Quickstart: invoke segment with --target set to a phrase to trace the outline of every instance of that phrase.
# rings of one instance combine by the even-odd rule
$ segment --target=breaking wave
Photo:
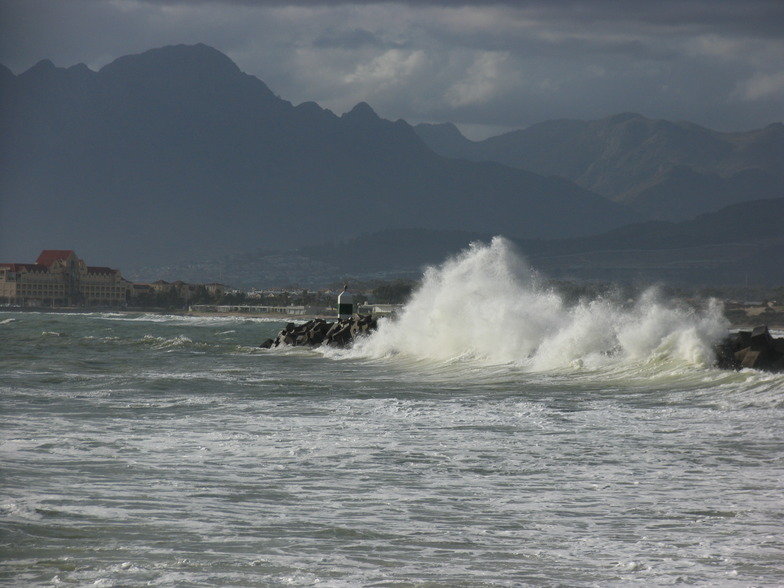
[[[727,334],[728,325],[719,302],[712,300],[699,310],[661,298],[655,290],[648,290],[634,302],[621,301],[606,297],[569,304],[564,297],[548,286],[517,252],[509,241],[497,236],[489,244],[474,243],[469,248],[440,266],[427,268],[422,284],[396,318],[383,321],[375,334],[356,345],[354,352],[362,356],[379,358],[399,355],[419,359],[442,361],[462,359],[494,364],[518,364],[537,371],[569,367],[598,367],[610,364],[670,361],[708,367],[714,360],[713,345]]]

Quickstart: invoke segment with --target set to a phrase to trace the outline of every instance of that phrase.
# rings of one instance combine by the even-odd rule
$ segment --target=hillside
[[[553,175],[568,179],[583,187],[627,206],[648,218],[667,220],[684,220],[705,212],[712,212],[730,204],[761,199],[782,197],[784,193],[784,125],[776,123],[754,131],[735,133],[719,133],[691,123],[647,119],[639,114],[625,113],[594,121],[559,120],[546,122],[478,142],[467,140],[452,124],[415,126],[416,132],[432,149],[444,156],[479,161],[493,161],[548,176]]]
[[[549,242],[525,242],[520,245],[530,251],[536,266],[554,277],[635,281],[680,284],[746,284],[784,285],[784,265],[780,251],[784,251],[784,198],[732,204],[715,213],[708,213],[691,220],[679,222],[653,221],[621,228],[598,236]]]
[[[513,239],[532,266],[549,278],[648,284],[665,282],[674,285],[784,285],[784,268],[780,252],[784,250],[784,198],[733,205],[688,221],[677,222],[653,221],[632,225],[591,237],[555,240]],[[224,282],[243,287],[297,286],[304,287],[321,287],[338,283],[345,278],[365,280],[420,277],[425,266],[439,264],[467,247],[473,241],[489,241],[493,235],[460,231],[437,231],[422,229],[391,229],[309,247],[250,252],[183,266],[147,269],[144,278],[184,279],[194,281],[214,281],[219,274]]]
[[[0,180],[0,253],[3,261],[26,262],[44,248],[72,248],[91,263],[126,268],[190,261],[256,249],[285,249],[389,229],[418,226],[431,230],[503,233],[519,237],[569,237],[599,233],[640,218],[619,205],[561,178],[550,178],[493,163],[466,163],[439,156],[426,146],[406,122],[381,120],[367,103],[339,116],[310,102],[295,106],[275,95],[261,80],[243,73],[227,56],[205,45],[179,45],[123,57],[95,72],[82,65],[62,69],[45,60],[19,76],[0,68],[0,163],[4,171]]]
[[[535,268],[554,278],[614,281],[661,282],[676,284],[723,284],[742,283],[747,280],[759,284],[784,284],[784,265],[781,253],[784,249],[784,198],[738,204],[682,222],[652,221],[627,226],[599,235],[581,238],[550,240],[512,239]],[[466,246],[472,240],[489,240],[491,235],[432,233],[424,231],[397,231],[365,236],[345,242],[299,251],[314,260],[348,260],[344,263],[335,263],[344,274],[378,272],[384,267],[401,273],[407,266],[410,275],[417,275],[424,265],[438,263]],[[391,255],[388,242],[406,242],[406,251],[399,256]]]

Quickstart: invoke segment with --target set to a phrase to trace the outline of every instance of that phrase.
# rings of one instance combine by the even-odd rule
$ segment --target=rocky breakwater
[[[273,339],[267,339],[259,347],[268,349],[284,346],[308,346],[313,347],[321,345],[327,345],[339,347],[349,346],[357,337],[368,333],[377,329],[378,319],[370,315],[363,315],[339,320],[335,322],[330,322],[323,319],[313,319],[303,324],[297,325],[290,323]]]
[[[767,371],[778,372],[784,372],[784,338],[774,338],[770,333],[767,326],[759,326],[750,331],[740,331],[729,336],[717,346],[716,350],[719,367],[726,369],[735,369],[750,368]]]
[[[728,336],[715,347],[718,368],[737,370],[748,368],[774,372],[784,372],[784,338],[773,338],[766,326],[759,326],[750,331],[739,331]],[[267,339],[259,347],[267,349],[288,346],[305,346],[314,347],[322,345],[345,347],[353,343],[356,338],[376,330],[378,326],[378,319],[371,315],[362,315],[330,322],[324,319],[314,319],[299,325],[288,323],[274,339]]]

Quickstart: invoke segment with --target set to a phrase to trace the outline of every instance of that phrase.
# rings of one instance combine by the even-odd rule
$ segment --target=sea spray
[[[652,289],[644,293],[631,311],[619,314],[620,319],[617,331],[617,337],[626,357],[637,360],[652,359],[659,357],[668,357],[698,365],[707,365],[715,359],[713,348],[727,333],[729,323],[723,315],[723,309],[721,303],[714,299],[709,300],[706,307],[699,311],[670,301],[663,301],[656,290]]]
[[[728,325],[719,303],[712,301],[700,311],[661,299],[655,290],[647,291],[631,306],[606,297],[567,305],[563,297],[547,286],[507,239],[496,237],[488,244],[474,243],[469,248],[440,266],[427,268],[421,285],[396,318],[381,322],[378,332],[356,345],[356,354],[374,357],[404,355],[420,359],[443,361],[459,359],[493,363],[516,363],[538,371],[574,366],[596,366],[614,362],[670,360],[705,366],[713,361],[712,346],[724,336]]]

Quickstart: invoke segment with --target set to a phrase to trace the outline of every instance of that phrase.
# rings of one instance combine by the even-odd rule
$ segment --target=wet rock
[[[279,332],[275,339],[269,339],[263,342],[259,347],[268,349],[283,346],[308,346],[313,347],[321,345],[327,345],[339,347],[344,347],[350,345],[358,337],[375,330],[378,325],[377,319],[371,315],[365,315],[329,322],[323,319],[314,319],[298,326],[293,323],[288,323],[285,328]]]
[[[752,331],[742,331],[730,335],[716,346],[717,365],[722,368],[738,370],[744,368],[751,368],[765,371],[784,372],[784,338],[773,338],[766,325],[755,327]]]

